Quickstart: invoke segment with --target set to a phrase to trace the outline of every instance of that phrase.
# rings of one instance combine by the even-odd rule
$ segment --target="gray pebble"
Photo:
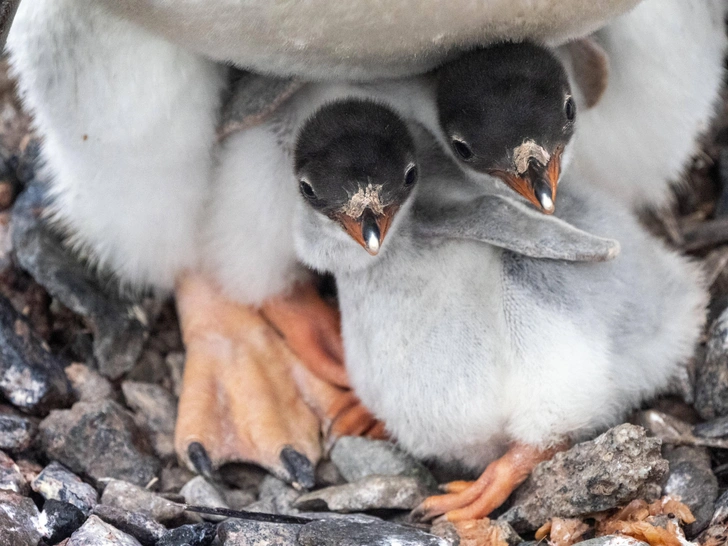
[[[115,478],[144,486],[158,473],[160,464],[157,459],[148,454],[148,446],[133,421],[132,416],[119,405],[111,400],[78,402],[69,410],[53,411],[40,425],[40,436],[43,447],[49,457],[57,459],[73,471],[84,474],[95,480],[103,478]]]
[[[710,456],[706,448],[699,448],[683,446],[672,449],[666,451],[666,457],[670,465],[669,473],[663,489],[664,494],[670,495],[680,500],[689,507],[696,519],[694,523],[687,526],[685,530],[688,536],[695,536],[707,527],[713,515],[714,509],[714,502],[718,495],[718,481],[711,469]]]
[[[180,494],[183,495],[187,503],[191,505],[219,508],[230,508],[222,495],[214,485],[201,476],[197,476],[191,480],[180,490]],[[200,514],[202,518],[212,521],[222,521],[226,517],[204,514]]]
[[[723,438],[728,437],[728,416],[725,416],[694,426],[692,430],[695,436],[705,438]]]
[[[33,418],[23,415],[9,407],[0,405],[0,449],[10,452],[18,452],[27,449],[30,445],[37,431],[37,420]]]
[[[135,412],[137,417],[136,422],[141,428],[149,433],[154,449],[158,456],[162,458],[171,458],[175,455],[174,444],[174,432],[176,421],[176,402],[173,396],[165,389],[156,384],[125,381],[122,385],[122,390],[128,406]]]
[[[229,520],[220,524],[218,528],[218,539],[223,546],[297,546],[297,535],[302,526],[294,524],[276,524],[242,520]]]
[[[98,501],[98,494],[93,487],[85,483],[81,479],[59,463],[54,461],[44,468],[31,484],[32,490],[41,495],[47,500],[55,500],[69,503],[75,506],[88,515]]]
[[[260,484],[258,501],[246,507],[246,510],[258,512],[264,512],[277,514],[296,515],[299,511],[293,507],[293,502],[302,494],[287,483],[271,475],[267,475]]]
[[[65,546],[141,546],[141,544],[133,537],[117,529],[94,515],[92,515],[86,521],[83,526],[73,533]]]
[[[111,383],[104,377],[96,371],[83,364],[78,363],[74,363],[64,369],[71,386],[74,394],[78,401],[89,401],[115,399],[116,393]]]
[[[653,500],[659,496],[661,489],[660,484],[668,470],[668,462],[661,457],[660,440],[647,437],[644,428],[628,424],[615,427],[593,440],[576,445],[566,452],[556,454],[551,460],[540,463],[516,492],[512,507],[500,519],[509,522],[517,532],[535,530],[552,517],[577,517],[614,508],[637,498]]]
[[[7,455],[0,450],[0,490],[12,491],[21,495],[27,495],[29,492],[29,486],[26,480],[22,474],[17,464]]]
[[[101,498],[100,503],[132,512],[142,512],[147,514],[155,520],[160,522],[169,521],[179,517],[184,513],[183,507],[136,485],[120,480],[113,479],[108,481]]]
[[[257,492],[253,490],[246,490],[235,489],[231,490],[226,490],[222,491],[226,503],[234,510],[240,510],[247,509],[248,506],[257,500]]]
[[[43,510],[38,520],[38,529],[46,540],[50,543],[54,544],[71,536],[86,520],[86,516],[82,511],[72,504],[51,499],[46,501],[43,506]]]
[[[170,468],[166,467],[161,470],[159,487],[160,491],[167,493],[178,493],[183,486],[196,475],[186,468],[178,466],[174,466]]]
[[[723,525],[728,524],[728,491],[726,491],[716,500],[714,505],[715,507],[713,515],[710,524],[712,526]]]
[[[168,532],[159,540],[155,546],[210,546],[213,542],[217,534],[215,525],[211,523],[201,523],[192,525],[184,525]]]
[[[326,488],[307,493],[299,497],[294,503],[294,507],[301,510],[326,510],[338,512],[356,512],[380,509],[388,509],[411,510],[420,504],[428,494],[428,490],[417,478],[402,476],[369,476],[356,482]]]
[[[10,491],[0,490],[0,537],[0,546],[37,546],[41,536],[36,528],[36,524],[39,513],[32,500]]]
[[[93,514],[122,531],[134,537],[144,546],[154,546],[166,533],[167,529],[148,515],[140,512],[132,512],[116,507],[104,504],[99,504],[94,509]]]
[[[628,536],[620,535],[607,535],[600,537],[580,542],[579,543],[580,546],[648,546],[647,543],[638,540]]]
[[[449,546],[450,542],[440,537],[422,531],[413,527],[384,522],[361,523],[342,519],[327,519],[312,522],[303,526],[298,534],[298,545],[303,546],[357,546],[386,545],[396,544],[400,546]]]
[[[347,482],[354,482],[371,475],[394,476],[410,476],[418,479],[428,487],[433,489],[437,488],[437,482],[429,471],[418,461],[408,454],[394,446],[391,442],[360,437],[342,437],[337,440],[331,452],[331,459]]]

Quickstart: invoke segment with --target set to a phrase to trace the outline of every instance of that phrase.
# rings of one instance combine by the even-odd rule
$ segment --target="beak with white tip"
[[[378,254],[380,250],[393,219],[399,207],[395,205],[389,205],[383,209],[381,214],[377,214],[370,208],[366,208],[357,219],[345,214],[341,214],[335,218],[348,234],[370,254],[374,256]]]

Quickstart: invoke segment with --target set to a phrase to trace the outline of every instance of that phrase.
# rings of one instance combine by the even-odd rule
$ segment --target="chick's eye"
[[[317,196],[315,193],[312,186],[304,180],[300,180],[300,189],[302,193],[306,198],[313,199]]]
[[[568,121],[574,121],[576,114],[576,106],[574,101],[572,97],[569,97],[565,104],[565,111]]]
[[[404,183],[406,187],[410,187],[416,183],[418,176],[418,171],[416,165],[412,164],[407,169],[405,173],[405,178]]]
[[[474,154],[469,146],[464,141],[457,139],[452,139],[452,146],[454,150],[462,159],[467,161],[472,158]]]

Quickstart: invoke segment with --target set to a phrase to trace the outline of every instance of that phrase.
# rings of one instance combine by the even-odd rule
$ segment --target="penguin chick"
[[[559,217],[543,215],[506,196],[484,193],[465,203],[422,209],[419,195],[437,194],[470,182],[425,132],[415,133],[421,177],[415,192],[406,197],[389,232],[387,244],[377,256],[369,256],[308,199],[298,201],[294,223],[299,258],[316,269],[333,272],[337,282],[348,373],[357,395],[404,448],[419,458],[461,465],[484,474],[469,486],[452,487],[452,494],[428,498],[416,512],[427,519],[444,513],[449,520],[478,519],[502,504],[538,463],[550,457],[565,442],[615,423],[626,411],[663,389],[692,353],[702,327],[707,298],[696,268],[649,236],[629,214],[593,191],[586,194],[568,186],[562,192]],[[331,173],[338,164],[358,161],[349,148],[343,158],[338,153],[322,154],[317,173]],[[393,191],[403,182],[390,178],[381,192]],[[308,181],[314,187],[325,183],[307,170]],[[324,176],[327,186],[346,178]],[[344,196],[331,206],[332,210],[347,205]],[[616,258],[617,244],[606,236],[623,244]]]
[[[436,99],[440,129],[455,158],[466,168],[479,173],[497,176],[542,211],[550,214],[554,212],[554,204],[565,150],[574,135],[576,108],[566,71],[560,62],[547,48],[526,42],[513,44],[509,42],[473,50],[442,66],[436,73]]]
[[[372,255],[378,253],[395,215],[414,187],[418,177],[414,144],[404,121],[390,109],[373,101],[352,98],[323,106],[304,125],[297,138],[294,166],[301,194],[312,208],[333,224],[337,224]]]

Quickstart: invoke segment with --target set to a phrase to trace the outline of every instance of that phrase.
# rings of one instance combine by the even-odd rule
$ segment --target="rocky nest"
[[[728,535],[728,493],[720,495],[728,486],[728,114],[724,110],[692,164],[673,208],[644,214],[645,224],[669,244],[693,255],[704,266],[712,291],[709,328],[697,354],[670,396],[655,401],[623,424],[542,464],[492,520],[429,525],[410,522],[407,514],[445,478],[441,470],[426,467],[388,442],[341,437],[318,468],[316,489],[302,492],[254,467],[228,464],[208,480],[179,466],[173,451],[173,429],[185,355],[172,302],[152,297],[133,297],[116,292],[112,281],[97,277],[66,251],[60,239],[41,221],[44,205],[43,181],[36,174],[38,144],[18,103],[4,65],[0,69],[0,546],[80,545],[234,545],[485,544],[514,546],[545,538],[559,546],[582,542],[585,546],[654,544],[684,545],[687,539],[709,546],[726,543]],[[188,510],[190,505],[219,509],[217,515]],[[258,515],[237,518],[241,509]]]

